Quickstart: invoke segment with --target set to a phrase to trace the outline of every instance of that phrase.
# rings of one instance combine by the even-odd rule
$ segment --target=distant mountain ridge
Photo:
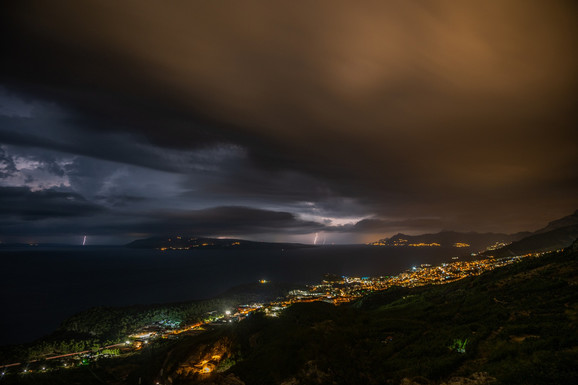
[[[572,214],[551,222],[545,227],[530,234],[530,235],[497,250],[484,253],[498,257],[531,253],[552,251],[566,248],[571,245],[578,237],[578,209]]]
[[[399,233],[389,238],[384,238],[369,244],[376,246],[405,247],[467,247],[467,251],[482,251],[484,255],[491,255],[499,257],[551,251],[563,249],[571,245],[578,237],[578,209],[572,214],[550,222],[545,227],[533,232],[522,232],[513,234],[487,233],[444,231],[438,233],[417,235],[413,236]]]
[[[440,231],[442,232],[417,235],[408,235],[399,233],[389,238],[384,238],[370,244],[376,246],[405,247],[446,247],[467,248],[468,251],[482,251],[497,244],[507,244],[521,239],[532,233],[527,232],[514,234],[492,233],[460,232],[452,231]]]
[[[237,239],[223,239],[202,237],[182,236],[162,236],[136,240],[126,245],[126,247],[132,248],[170,250],[216,249],[289,249],[315,247],[316,246],[296,243],[280,243],[260,242]]]
[[[549,222],[547,226],[532,233],[537,234],[545,233],[565,227],[574,226],[578,225],[578,209],[572,214],[564,217],[553,221]]]

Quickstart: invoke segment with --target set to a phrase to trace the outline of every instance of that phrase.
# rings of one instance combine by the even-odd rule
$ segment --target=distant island
[[[241,239],[217,238],[198,237],[188,236],[163,236],[161,237],[152,237],[144,239],[136,240],[126,245],[125,247],[141,249],[157,249],[162,251],[175,250],[215,249],[219,250],[230,249],[270,249],[279,250],[288,249],[309,248],[317,246],[297,243],[277,243],[250,241]]]

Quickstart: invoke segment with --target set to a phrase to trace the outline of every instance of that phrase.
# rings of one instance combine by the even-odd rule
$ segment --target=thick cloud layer
[[[0,208],[4,217],[15,217],[30,220],[40,219],[48,217],[67,217],[90,216],[102,210],[97,206],[89,203],[83,198],[77,194],[65,193],[48,190],[37,192],[33,192],[25,188],[5,188],[0,188]]]
[[[13,154],[1,172],[10,174],[2,185],[36,188],[31,179],[42,179],[38,170],[26,183],[11,162],[14,158],[29,159],[40,153],[55,158],[53,163],[72,162],[52,184],[45,181],[43,187],[77,193],[136,227],[140,213],[205,210],[223,223],[203,217],[208,233],[225,235],[234,230],[211,208],[236,206],[290,215],[298,222],[276,227],[263,218],[254,235],[271,225],[269,233],[286,234],[322,231],[360,234],[357,241],[401,230],[412,232],[450,229],[511,232],[539,228],[545,222],[578,208],[578,137],[576,129],[578,12],[572,1],[425,1],[276,3],[248,2],[223,5],[218,2],[126,2],[116,4],[92,1],[12,2],[4,6],[1,34],[5,58],[1,65],[0,143]]]

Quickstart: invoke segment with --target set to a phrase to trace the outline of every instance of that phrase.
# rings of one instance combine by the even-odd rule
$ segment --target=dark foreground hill
[[[179,346],[163,364],[164,371],[172,377],[174,384],[210,383],[221,384],[430,384],[450,383],[451,378],[461,377],[451,384],[569,384],[578,382],[578,294],[578,252],[570,250],[529,260],[451,284],[413,289],[393,289],[369,296],[350,305],[337,307],[324,303],[299,304],[293,306],[276,319],[257,314],[233,328],[215,331],[211,339],[191,340]],[[185,370],[214,352],[215,348],[226,357],[221,363],[222,373],[204,377]]]

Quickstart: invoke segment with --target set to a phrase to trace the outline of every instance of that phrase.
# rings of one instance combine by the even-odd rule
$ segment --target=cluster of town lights
[[[372,292],[382,291],[394,286],[407,287],[412,287],[453,282],[471,276],[475,276],[490,270],[517,262],[526,257],[542,255],[546,253],[537,253],[496,259],[492,258],[472,261],[459,261],[433,266],[424,263],[419,267],[415,266],[399,275],[384,277],[336,277],[324,280],[321,284],[310,285],[305,289],[290,291],[288,296],[266,304],[260,303],[239,305],[235,311],[227,310],[220,314],[213,316],[209,320],[179,327],[178,322],[167,320],[162,321],[161,330],[151,331],[149,325],[136,334],[129,336],[133,341],[126,339],[124,343],[108,346],[103,349],[125,345],[124,349],[139,350],[146,344],[150,338],[164,338],[175,337],[182,333],[197,330],[204,325],[212,323],[217,324],[241,320],[253,312],[261,310],[268,316],[277,317],[280,312],[293,304],[320,301],[332,303],[336,305],[349,302]],[[207,374],[212,372],[221,357],[216,355],[209,360],[199,363],[196,370],[201,373]],[[61,359],[61,357],[81,356],[84,352],[80,352],[45,358],[46,359]],[[10,366],[19,366],[21,363],[0,366],[4,370]],[[34,372],[26,367],[21,373]],[[268,283],[268,280],[259,280],[260,284]],[[68,367],[68,363],[64,362],[62,367]],[[0,375],[4,376],[7,372],[3,370]],[[46,366],[42,366],[42,371],[46,372]]]

